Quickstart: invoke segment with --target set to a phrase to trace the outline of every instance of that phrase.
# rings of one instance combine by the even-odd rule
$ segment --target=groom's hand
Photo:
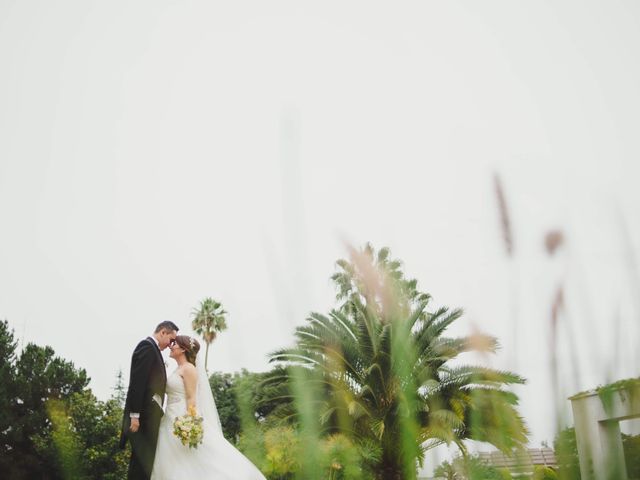
[[[130,429],[130,430],[132,433],[136,433],[138,431],[140,424],[139,419],[137,418],[131,418]]]

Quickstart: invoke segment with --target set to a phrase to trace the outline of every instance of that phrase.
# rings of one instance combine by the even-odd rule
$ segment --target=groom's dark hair
[[[176,324],[170,321],[164,321],[160,323],[159,323],[156,328],[154,333],[158,333],[162,330],[171,331],[179,331],[179,329]]]

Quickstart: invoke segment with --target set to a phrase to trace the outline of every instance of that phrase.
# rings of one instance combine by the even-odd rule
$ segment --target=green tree
[[[124,375],[121,367],[116,374],[116,383],[113,388],[113,392],[112,399],[123,409],[126,399],[126,388],[124,379]]]
[[[117,480],[126,477],[129,451],[120,449],[118,443],[122,418],[122,408],[116,395],[105,402],[99,400],[89,391],[73,394],[65,404],[70,428],[75,433],[75,442],[80,452],[78,470],[89,478],[99,478],[105,480]]]
[[[64,399],[49,399],[46,404],[47,413],[51,426],[51,431],[34,436],[37,451],[47,452],[47,464],[53,467],[51,473],[53,478],[63,478],[73,480],[87,480],[98,478],[105,480],[116,480],[126,477],[129,451],[120,449],[118,443],[122,418],[122,407],[115,395],[105,402],[99,401],[88,389],[81,392],[77,392]]]
[[[558,466],[558,477],[562,480],[580,480],[581,476],[580,471],[575,429],[571,427],[563,430],[558,433],[554,440],[554,448]]]
[[[72,458],[61,455],[60,446],[69,438],[63,423],[55,423],[56,420],[67,418],[64,403],[74,394],[84,392],[89,382],[85,370],[76,368],[74,364],[56,356],[52,348],[28,344],[17,359],[15,369],[13,423],[11,443],[12,449],[10,457],[11,467],[9,478],[65,478],[65,471],[71,464],[66,461]]]
[[[308,431],[320,435],[342,432],[359,445],[379,445],[382,455],[365,463],[374,479],[415,479],[417,462],[421,464],[425,450],[437,444],[454,442],[465,453],[464,439],[487,441],[508,454],[527,443],[526,429],[516,409],[517,396],[503,387],[512,384],[521,384],[525,381],[516,374],[483,367],[453,363],[462,353],[471,351],[494,352],[499,346],[494,338],[483,335],[454,338],[444,336],[447,328],[462,315],[462,311],[443,308],[427,311],[430,295],[417,290],[417,281],[405,278],[399,261],[391,259],[387,248],[377,252],[368,244],[362,251],[351,250],[351,259],[337,261],[338,271],[332,278],[336,286],[339,306],[327,315],[312,312],[306,325],[296,329],[296,346],[273,353],[270,360],[289,366],[288,374],[293,394],[287,400],[297,405],[302,426],[317,421]]]
[[[241,431],[240,414],[234,389],[237,377],[237,375],[219,372],[214,372],[209,377],[210,386],[215,399],[217,409],[225,438],[235,444]]]
[[[280,426],[280,419],[286,418],[292,413],[287,404],[280,400],[289,395],[286,369],[281,367],[275,367],[271,371],[259,373],[249,372],[243,369],[239,374],[234,374],[237,378],[234,387],[234,392],[239,404],[246,404],[252,418],[260,423],[271,427],[275,421]]]
[[[626,463],[627,473],[629,479],[640,479],[640,435],[629,435],[622,433],[622,440]]]
[[[12,443],[15,436],[15,407],[16,403],[15,390],[15,353],[17,344],[14,338],[14,334],[7,321],[0,321],[0,471],[5,472],[12,471]]]
[[[270,422],[287,415],[279,410],[286,406],[279,400],[280,392],[286,392],[286,371],[281,368],[276,368],[268,372],[260,373],[250,372],[244,369],[240,372],[233,373],[213,372],[209,378],[210,387],[214,396],[225,438],[233,443],[237,443],[244,424],[249,422],[272,426]],[[246,413],[244,419],[242,412]]]
[[[482,459],[477,456],[461,456],[455,458],[452,462],[446,461],[442,462],[434,471],[434,476],[448,480],[509,480],[513,478],[511,474],[508,470],[494,467],[486,464]]]
[[[206,367],[208,363],[208,354],[210,345],[215,339],[218,333],[226,329],[226,312],[223,308],[221,303],[209,297],[201,301],[199,308],[193,309],[193,314],[194,318],[192,322],[192,327],[195,332],[202,337],[206,344],[205,363]]]
[[[128,464],[128,452],[119,449],[118,441],[122,417],[122,404],[119,391],[123,375],[119,374],[113,397],[105,402],[99,401],[88,388],[89,379],[84,370],[57,356],[51,347],[42,347],[32,344],[27,345],[20,354],[16,354],[17,344],[7,321],[1,321],[0,326],[0,426],[0,477],[18,480],[33,478],[87,480],[97,478],[105,480],[118,480],[125,477]]]

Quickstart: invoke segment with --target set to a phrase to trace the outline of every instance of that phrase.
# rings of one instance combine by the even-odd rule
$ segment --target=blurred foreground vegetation
[[[19,353],[13,332],[6,320],[0,323],[0,470],[2,478],[19,480],[26,479],[120,479],[125,478],[129,452],[118,449],[117,443],[122,417],[122,409],[124,389],[120,380],[112,397],[106,401],[99,401],[88,388],[89,380],[85,371],[58,357],[51,348],[28,344]]]
[[[428,449],[443,444],[458,446],[461,458],[438,466],[437,473],[444,478],[512,478],[510,473],[484,464],[468,453],[465,441],[469,439],[485,442],[511,456],[527,446],[527,429],[517,410],[518,398],[508,387],[526,381],[515,373],[464,363],[463,352],[495,353],[499,345],[495,338],[479,333],[461,337],[448,336],[448,328],[462,316],[460,309],[430,308],[431,296],[419,290],[417,281],[405,277],[401,262],[392,258],[388,249],[376,250],[367,244],[362,250],[351,250],[348,259],[337,261],[337,271],[332,277],[336,290],[336,304],[325,313],[311,313],[304,324],[296,329],[293,344],[270,355],[273,368],[267,372],[213,373],[209,378],[226,438],[239,447],[270,479],[414,479]],[[8,321],[0,322],[0,470],[4,479],[116,479],[125,478],[129,452],[117,448],[124,396],[123,375],[118,376],[112,397],[102,402],[91,393],[87,372],[56,356],[51,348],[27,344],[20,353]],[[564,430],[555,441],[560,472],[538,467],[531,478],[579,478],[574,434]],[[625,439],[625,448],[638,453],[638,438]],[[628,465],[630,475],[636,475],[638,464]]]

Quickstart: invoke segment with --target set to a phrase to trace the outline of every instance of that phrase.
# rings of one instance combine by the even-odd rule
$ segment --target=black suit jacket
[[[160,410],[161,417],[162,408],[153,400],[153,396],[157,394],[163,402],[166,388],[166,369],[161,353],[156,343],[151,337],[147,337],[136,346],[132,356],[128,390],[125,404],[120,444],[123,449],[125,445],[130,423],[130,412],[135,412],[140,414],[142,429],[144,425],[144,421],[151,413],[151,409]]]

